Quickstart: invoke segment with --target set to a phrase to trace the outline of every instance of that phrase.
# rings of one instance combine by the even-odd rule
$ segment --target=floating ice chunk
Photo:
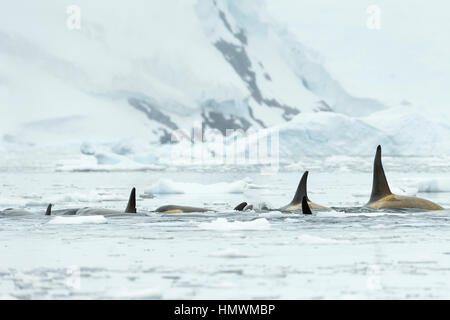
[[[158,171],[163,169],[164,167],[160,165],[150,164],[144,164],[138,163],[132,160],[125,157],[120,156],[114,156],[110,158],[107,156],[99,162],[102,163],[88,163],[72,165],[63,165],[55,169],[60,172],[102,172],[141,171],[145,171],[154,170]],[[111,160],[112,164],[104,164]],[[123,158],[119,160],[119,157]],[[103,155],[98,155],[101,157]]]
[[[176,182],[169,179],[159,179],[156,183],[151,186],[145,193],[158,194],[182,194],[187,193],[191,194],[218,193],[243,193],[247,190],[248,186],[248,182],[244,180],[237,181],[228,183],[224,182],[212,184],[186,183],[180,182]]]
[[[107,223],[107,219],[103,216],[99,215],[100,216],[88,216],[66,217],[56,217],[49,221],[48,224],[57,224],[55,225],[64,224],[71,224],[75,225],[82,224],[103,224]]]
[[[268,185],[258,185],[250,183],[248,185],[249,190],[250,189],[270,189],[270,186]]]
[[[238,288],[238,285],[236,283],[227,281],[222,281],[220,282],[212,284],[214,285],[209,285],[214,288],[229,289],[233,289]]]
[[[149,189],[144,191],[147,194],[181,194],[185,193],[183,189],[184,188],[181,188],[179,182],[178,184],[169,179],[159,179],[156,183],[152,185]]]
[[[163,295],[162,291],[158,288],[147,288],[149,289],[133,290],[124,290],[114,291],[107,294],[108,297],[112,299],[161,299]]]
[[[150,153],[148,154],[135,155],[133,158],[134,161],[138,163],[145,164],[155,164],[159,162],[159,157],[153,154]]]
[[[243,254],[238,251],[231,248],[229,248],[221,250],[211,253],[210,256],[214,257],[231,258],[245,258],[253,256],[248,254]]]
[[[266,212],[263,212],[259,214],[260,217],[269,218],[274,218],[281,217],[292,216],[292,214],[290,213],[283,213],[280,211],[270,211]]]
[[[346,243],[350,243],[350,241],[348,240],[342,240],[327,238],[320,237],[306,234],[304,234],[297,237],[295,238],[301,241],[300,242],[307,244],[335,244]]]
[[[331,217],[345,217],[345,212],[340,212],[333,210],[329,211],[322,211],[316,212],[314,213],[318,216]],[[301,216],[303,216],[302,214]]]
[[[72,192],[67,194],[57,195],[51,198],[49,202],[58,203],[91,202],[114,201],[124,201],[128,200],[127,195],[117,193],[113,193],[102,191],[97,191],[91,190],[93,191],[83,193],[77,192]],[[47,202],[43,202],[42,206],[48,204]]]
[[[126,155],[134,153],[133,147],[132,144],[124,142],[119,142],[115,144],[114,144],[111,149],[112,152],[119,155]]]
[[[101,154],[96,154],[95,157],[97,159],[97,163],[100,165],[115,165],[121,162],[121,159],[113,154],[99,153]]]
[[[218,218],[211,222],[205,222],[199,224],[199,228],[205,230],[229,231],[242,230],[270,230],[270,223],[264,218],[260,218],[255,220],[249,221],[238,221],[230,222],[226,220],[228,219],[222,218]]]
[[[91,144],[87,142],[83,142],[80,147],[80,152],[85,155],[94,155],[95,153],[95,149]]]

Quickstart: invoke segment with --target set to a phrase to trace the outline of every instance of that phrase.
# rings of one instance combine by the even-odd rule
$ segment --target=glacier
[[[81,29],[69,31],[65,24],[67,17],[65,4],[45,0],[35,4],[20,0],[11,4],[0,13],[0,150],[24,150],[36,148],[78,146],[85,160],[71,166],[63,166],[60,170],[157,170],[172,155],[190,144],[172,143],[172,132],[178,130],[189,134],[198,123],[202,130],[212,130],[218,135],[226,135],[226,129],[241,130],[249,132],[275,132],[279,133],[280,155],[285,162],[294,163],[307,156],[371,155],[376,145],[381,144],[388,155],[419,156],[450,154],[450,146],[447,142],[450,132],[448,109],[425,105],[423,98],[411,103],[403,84],[392,89],[403,88],[404,101],[390,93],[385,98],[383,83],[376,87],[353,85],[357,79],[348,80],[342,66],[347,66],[353,77],[355,65],[343,58],[335,64],[336,49],[311,40],[315,29],[293,29],[289,21],[279,21],[280,11],[287,13],[289,6],[301,9],[302,5],[284,1],[277,4],[261,1],[188,0],[178,1],[137,1],[131,6],[119,1],[99,2],[81,0],[76,3],[81,9]],[[310,19],[306,15],[318,5],[304,3],[305,11],[297,13],[304,26]],[[200,144],[210,153],[218,153],[218,142]],[[378,62],[377,69],[396,68],[387,59]],[[334,20],[329,20],[324,26],[333,26]]]

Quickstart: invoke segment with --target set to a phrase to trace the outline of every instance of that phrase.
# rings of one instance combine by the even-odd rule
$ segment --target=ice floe
[[[239,251],[235,249],[229,248],[225,249],[222,249],[211,253],[210,256],[214,257],[229,258],[244,258],[251,257],[254,255],[248,254],[244,254]]]
[[[248,180],[240,180],[233,182],[222,182],[211,184],[188,183],[182,182],[178,182],[168,179],[163,178],[158,180],[144,192],[146,193],[155,194],[179,194],[192,193],[196,194],[209,193],[244,193],[248,188]]]
[[[97,215],[99,216],[87,216],[65,217],[60,217],[60,216],[52,218],[48,223],[48,224],[57,225],[66,225],[66,224],[70,225],[91,224],[105,224],[107,223],[107,219],[103,216]]]
[[[199,223],[199,228],[205,230],[228,231],[246,230],[253,231],[264,230],[268,230],[271,228],[268,220],[264,218],[261,218],[250,221],[229,221],[225,218],[218,218],[210,222]]]

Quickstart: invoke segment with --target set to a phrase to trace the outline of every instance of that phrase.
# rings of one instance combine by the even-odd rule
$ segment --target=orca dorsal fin
[[[372,191],[371,196],[369,202],[374,202],[388,195],[392,194],[389,187],[384,171],[382,164],[381,155],[381,146],[379,145],[377,149],[374,161],[373,176],[373,180]]]
[[[243,202],[241,203],[234,208],[234,210],[239,211],[243,211],[246,206],[247,206],[247,202]]]
[[[137,212],[136,207],[136,190],[134,187],[131,191],[131,192],[127,206],[125,210],[125,213],[135,213]]]
[[[308,201],[305,195],[302,199],[302,213],[305,214],[312,214],[311,210],[309,206]]]
[[[290,204],[292,205],[296,205],[301,203],[304,196],[309,202],[309,199],[307,195],[307,185],[308,171],[305,171],[300,181],[297,189],[293,199]]]
[[[49,204],[46,211],[45,215],[48,216],[52,215],[51,214],[52,204]]]

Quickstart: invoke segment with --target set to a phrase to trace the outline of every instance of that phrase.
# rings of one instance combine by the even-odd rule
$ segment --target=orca
[[[247,206],[248,206],[247,202],[243,202],[241,203],[234,208],[234,210],[239,211],[244,211]]]
[[[168,213],[188,213],[199,212],[201,213],[210,211],[214,211],[214,210],[203,208],[187,206],[173,205],[166,205],[160,207],[155,210],[155,212]]]
[[[302,201],[302,213],[308,215],[312,214],[311,210],[308,204],[308,202],[306,196],[303,196]]]
[[[313,203],[308,197],[307,192],[307,180],[309,172],[305,171],[300,181],[294,197],[291,202],[287,205],[276,210],[283,211],[294,211],[302,209],[302,203],[304,197],[308,204],[310,209],[315,210],[331,210],[330,208]]]
[[[91,208],[91,207],[71,209],[61,210],[56,211],[63,215],[116,215],[132,213],[137,213],[136,206],[136,190],[134,187],[131,191],[127,206],[125,211],[121,211],[108,209],[98,208]]]
[[[20,209],[8,208],[0,212],[0,214],[3,216],[30,216],[35,214],[31,212],[23,209]]]
[[[9,208],[2,211],[0,211],[0,215],[5,216],[28,216],[35,215],[35,213],[25,210],[21,209],[17,209]],[[52,204],[49,204],[46,210],[45,216],[46,215],[50,215],[51,213]]]
[[[193,213],[216,212],[216,210],[214,210],[206,208],[194,207],[190,206],[172,205],[167,205],[159,207],[155,211],[155,212],[166,213]],[[235,207],[234,210],[239,211],[244,211],[253,209],[253,205],[248,205],[247,202],[242,202]]]
[[[416,197],[402,196],[393,194],[390,189],[386,178],[382,163],[382,152],[380,144],[377,148],[374,161],[372,191],[369,202],[364,206],[376,209],[389,208],[404,208],[406,209],[411,208],[427,210],[443,210],[444,208],[434,202],[424,199]]]

